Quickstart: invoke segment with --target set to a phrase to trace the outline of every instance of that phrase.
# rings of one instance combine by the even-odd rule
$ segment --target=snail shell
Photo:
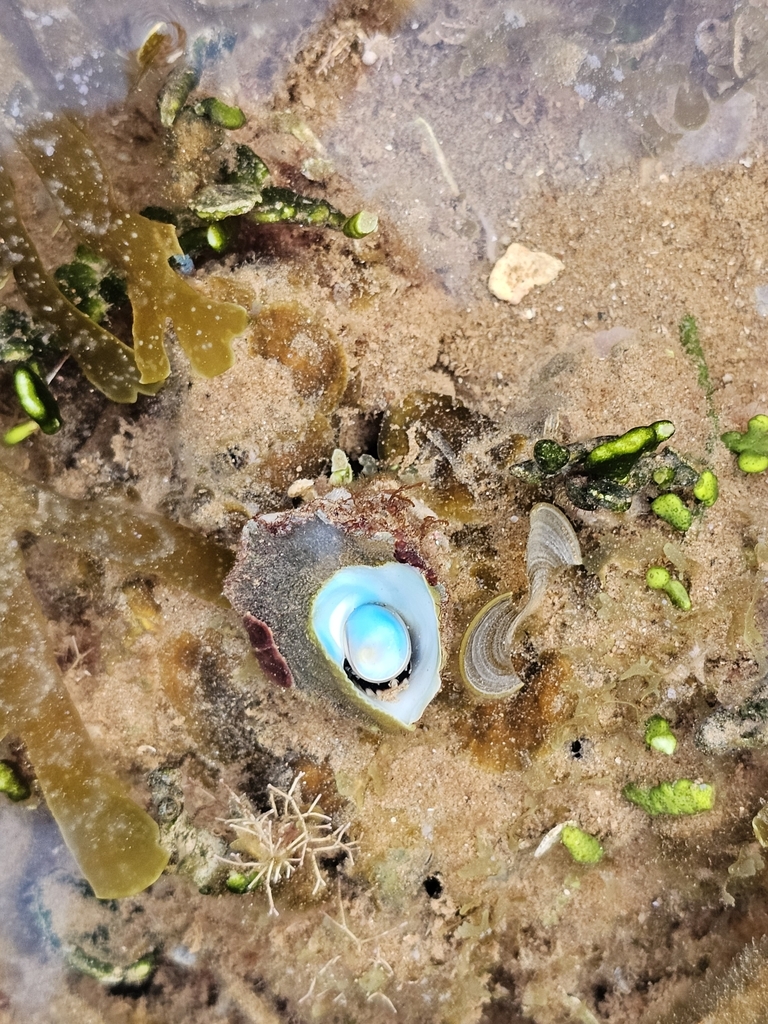
[[[358,497],[341,488],[326,497],[296,510],[259,517],[245,525],[238,562],[224,585],[228,599],[241,614],[256,657],[265,675],[279,685],[319,691],[334,705],[344,706],[376,721],[382,727],[411,729],[440,688],[442,653],[439,613],[440,592],[427,581],[431,571],[418,552],[419,534],[411,501],[393,503],[392,495]]]

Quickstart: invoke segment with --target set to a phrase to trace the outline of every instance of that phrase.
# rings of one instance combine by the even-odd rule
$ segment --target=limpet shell
[[[484,606],[471,622],[463,638],[460,651],[460,668],[463,679],[470,690],[478,696],[502,698],[512,696],[522,688],[523,681],[513,667],[511,658],[515,637],[520,626],[538,607],[554,576],[565,567],[582,564],[580,545],[571,524],[564,514],[552,504],[539,503],[531,510],[530,528],[526,551],[526,564],[529,580],[528,601],[517,611],[513,593],[502,594]]]

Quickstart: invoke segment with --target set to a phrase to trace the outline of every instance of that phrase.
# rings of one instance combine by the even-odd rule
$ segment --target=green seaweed
[[[679,338],[681,346],[696,367],[698,385],[704,393],[707,403],[707,411],[715,436],[719,429],[719,419],[713,400],[714,388],[701,341],[699,328],[696,319],[689,314],[683,317],[679,325]],[[707,443],[707,450],[711,452],[714,446],[714,435]]]
[[[205,298],[169,266],[169,257],[182,254],[173,227],[118,208],[111,194],[107,176],[85,132],[65,115],[56,115],[53,120],[32,124],[17,140],[57,204],[71,234],[105,260],[126,274],[128,296],[133,310],[133,351],[127,348],[140,372],[139,384],[155,384],[166,378],[171,370],[164,344],[166,320],[171,319],[176,336],[194,371],[210,378],[227,370],[233,363],[231,341],[247,328],[247,312],[238,306]],[[128,370],[103,365],[97,386],[108,394],[109,370],[123,377]],[[34,142],[42,134],[49,144],[43,149]],[[33,312],[40,315],[43,303],[29,304]]]
[[[700,813],[713,809],[715,793],[714,788],[711,784],[693,782],[687,779],[681,779],[673,782],[662,782],[656,786],[644,789],[633,783],[626,785],[622,791],[623,796],[652,816],[661,815],[672,815],[676,816]]]
[[[13,387],[20,406],[32,420],[12,427],[3,436],[3,444],[16,445],[38,428],[47,434],[56,433],[63,425],[58,405],[39,367],[39,361],[57,348],[57,339],[52,331],[48,330],[24,313],[4,307],[0,313],[0,361],[18,363],[13,372]],[[65,299],[96,324],[100,323],[112,305],[127,302],[124,280],[106,263],[83,246],[79,246],[73,261],[58,268],[54,273],[54,279]],[[32,265],[35,260],[24,243],[30,241],[20,234],[12,236],[15,250],[26,249]],[[54,313],[54,309],[43,309],[43,313]],[[20,267],[20,282],[24,268]],[[49,281],[45,291],[51,291]]]
[[[551,475],[557,473],[571,461],[571,454],[568,448],[550,439],[542,439],[535,443],[533,453],[534,459],[544,475]]]
[[[614,512],[625,512],[636,495],[651,485],[661,492],[652,504],[653,511],[683,531],[691,525],[693,515],[681,498],[680,493],[702,508],[709,507],[716,501],[718,493],[717,479],[709,468],[700,472],[670,447],[657,451],[659,445],[671,437],[675,428],[669,420],[659,420],[649,425],[631,428],[623,434],[598,437],[587,441],[564,444],[544,437],[534,444],[533,459],[510,466],[511,475],[541,489],[562,479],[567,496],[576,507],[587,510],[605,509]]]
[[[660,566],[651,566],[646,572],[646,584],[651,589],[664,591],[673,605],[688,612],[691,608],[691,602],[687,590],[681,582],[672,578],[668,570]]]
[[[196,115],[206,118],[216,125],[229,130],[237,130],[245,125],[246,119],[244,112],[238,107],[231,106],[214,97],[207,97],[194,104],[192,109]]]
[[[39,324],[34,321],[25,313],[12,308],[0,307],[0,362],[24,361],[43,354],[49,350],[51,330],[47,331]]]
[[[8,798],[14,802],[19,802],[29,798],[31,791],[29,786],[13,763],[6,760],[0,760],[0,792],[5,793]]]
[[[686,532],[692,524],[693,518],[692,514],[677,494],[669,493],[664,493],[653,500],[650,507],[655,514],[681,532]]]
[[[248,146],[240,143],[235,150],[234,166],[224,172],[224,182],[251,187],[258,192],[270,176],[270,171],[265,162]]]
[[[746,432],[742,434],[737,431],[729,431],[721,434],[721,440],[730,451],[739,455],[738,466],[744,473],[759,473],[768,469],[768,416],[760,413],[749,420]]]
[[[121,305],[129,301],[124,280],[105,260],[99,258],[86,247],[81,245],[77,248],[74,260],[59,267],[54,273],[54,277],[65,296],[94,322],[101,323],[113,305]]]
[[[670,756],[674,754],[677,744],[677,740],[673,733],[669,723],[663,716],[653,715],[646,723],[644,739],[646,744],[652,749]]]
[[[711,507],[716,501],[719,495],[719,487],[717,478],[711,470],[703,470],[693,488],[693,497],[705,507]]]
[[[45,382],[31,363],[21,363],[14,368],[13,379],[14,390],[24,412],[47,434],[54,434],[61,428],[62,422],[58,405]]]
[[[251,891],[251,887],[255,882],[256,876],[256,872],[247,873],[235,872],[230,873],[226,881],[226,888],[230,891],[237,894],[244,894]]]
[[[348,217],[325,200],[304,196],[284,187],[272,186],[263,189],[260,201],[256,202],[248,215],[249,219],[258,224],[286,222],[307,226],[328,227],[338,229],[350,238],[361,238],[375,231],[378,225],[377,215],[362,210]]]
[[[603,847],[597,838],[574,825],[566,824],[563,828],[559,838],[575,862],[585,864],[595,864],[601,861],[604,855]]]
[[[619,436],[598,444],[587,454],[582,463],[584,471],[589,474],[604,479],[624,480],[636,465],[642,455],[655,450],[661,442],[669,439],[675,431],[674,425],[669,420],[663,420],[644,427],[636,427]]]
[[[38,424],[33,420],[27,420],[10,428],[3,434],[2,441],[3,444],[10,447],[20,443],[40,429]]]
[[[696,366],[698,384],[708,397],[712,395],[713,387],[708,367],[701,343],[697,322],[692,315],[685,315],[679,325],[679,337],[681,346],[685,352],[692,360]]]

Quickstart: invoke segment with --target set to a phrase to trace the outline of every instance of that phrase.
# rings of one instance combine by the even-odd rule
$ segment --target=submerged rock
[[[764,679],[751,698],[740,706],[735,708],[720,708],[702,722],[696,734],[696,742],[699,747],[709,752],[717,753],[768,746],[768,680]]]
[[[554,280],[564,268],[564,264],[559,260],[543,252],[531,250],[517,243],[512,243],[491,270],[488,287],[497,298],[515,305],[519,304],[534,287],[547,284]]]

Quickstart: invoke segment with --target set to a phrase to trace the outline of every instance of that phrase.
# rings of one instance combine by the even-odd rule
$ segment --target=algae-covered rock
[[[768,745],[768,686],[764,680],[758,687],[751,698],[736,708],[719,708],[699,725],[695,737],[697,745],[704,750],[715,753],[756,748]]]

